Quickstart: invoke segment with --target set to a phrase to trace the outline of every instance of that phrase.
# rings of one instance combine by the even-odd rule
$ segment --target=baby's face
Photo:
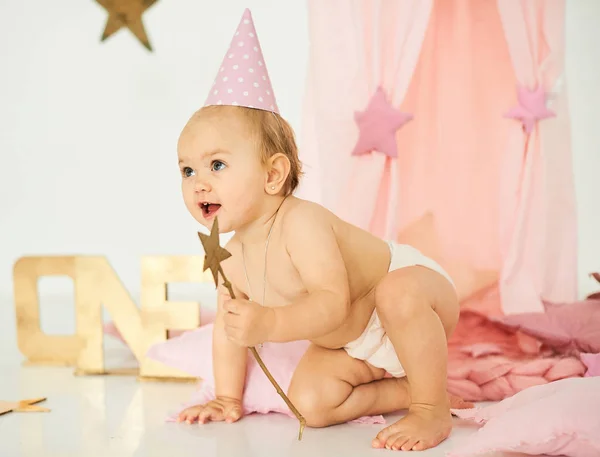
[[[210,230],[214,219],[218,215],[220,232],[225,233],[239,229],[258,216],[265,188],[266,172],[245,119],[236,108],[227,108],[217,112],[197,114],[188,124],[179,138],[178,147],[179,168],[181,172],[183,197],[187,208],[195,219]]]

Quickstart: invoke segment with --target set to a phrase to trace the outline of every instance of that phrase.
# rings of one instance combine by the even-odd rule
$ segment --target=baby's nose
[[[195,191],[199,193],[202,192],[209,192],[212,190],[212,186],[210,184],[209,180],[201,177],[196,178],[195,187]]]

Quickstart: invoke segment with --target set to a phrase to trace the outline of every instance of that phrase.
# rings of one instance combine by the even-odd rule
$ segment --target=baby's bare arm
[[[213,329],[213,367],[215,383],[215,393],[217,397],[224,397],[242,400],[245,381],[247,358],[247,348],[238,345],[229,340],[225,332],[223,302],[231,297],[224,286],[220,284],[218,295],[218,306]],[[234,289],[236,296],[240,292]]]
[[[273,329],[269,337],[270,341],[281,342],[316,338],[332,332],[342,324],[349,312],[350,298],[347,272],[330,219],[325,209],[313,204],[305,204],[295,208],[286,215],[283,225],[283,235],[288,253],[303,282],[308,294],[288,305],[273,309],[274,317]]]
[[[243,411],[242,406],[246,372],[247,356],[247,349],[229,340],[225,332],[223,303],[230,298],[229,291],[221,284],[218,288],[217,303],[217,311],[213,327],[212,343],[213,373],[215,384],[215,399],[204,404],[197,405],[187,408],[180,413],[178,421],[192,423],[204,423],[208,421],[221,421],[234,422],[241,418]],[[230,277],[226,260],[222,265],[226,275]],[[234,292],[238,297],[243,295],[233,285]]]

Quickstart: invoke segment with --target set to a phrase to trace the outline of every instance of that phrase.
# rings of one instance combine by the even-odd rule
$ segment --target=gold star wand
[[[218,219],[215,218],[210,235],[206,235],[198,232],[199,237],[202,243],[205,253],[203,272],[209,268],[211,269],[216,287],[218,287],[218,276],[220,272],[223,279],[223,285],[227,288],[232,299],[236,298],[231,284],[226,277],[220,264],[220,262],[232,256],[228,251],[220,246],[219,240]],[[299,421],[300,425],[298,440],[302,440],[302,436],[306,423],[306,419],[302,416],[282,390],[265,365],[260,356],[254,347],[249,348],[257,362],[278,393],[280,395]]]

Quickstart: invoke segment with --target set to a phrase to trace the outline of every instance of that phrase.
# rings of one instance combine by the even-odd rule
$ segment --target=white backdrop
[[[308,53],[307,11],[304,0],[285,1],[271,0],[176,1],[160,0],[144,14],[144,22],[155,53],[148,53],[126,29],[101,44],[99,40],[108,14],[95,1],[67,0],[40,1],[1,0],[0,13],[0,344],[14,348],[14,313],[12,299],[12,269],[15,259],[25,255],[58,255],[89,254],[106,256],[135,300],[138,296],[140,256],[156,254],[200,254],[196,223],[186,211],[181,198],[175,148],[178,135],[189,115],[202,104],[245,6],[251,8],[280,109],[300,136],[302,99]],[[579,214],[580,252],[579,260],[581,296],[596,288],[586,273],[600,269],[600,133],[598,126],[600,59],[600,0],[570,0],[567,12],[567,79],[573,125],[573,147]],[[73,331],[72,287],[66,279],[44,279],[41,284],[43,329],[51,333]],[[185,296],[199,289],[179,288]]]

